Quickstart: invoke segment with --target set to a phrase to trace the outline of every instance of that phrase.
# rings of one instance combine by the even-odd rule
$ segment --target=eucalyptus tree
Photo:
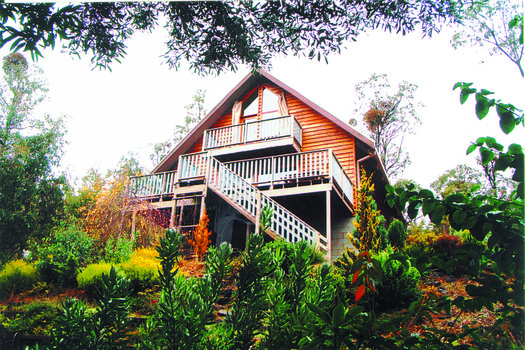
[[[497,0],[487,0],[483,1],[475,1],[466,9],[463,21],[463,26],[459,26],[452,37],[451,44],[456,48],[469,45],[486,48],[490,55],[503,55],[516,65],[522,77],[524,77],[524,72],[521,63],[524,51],[523,44],[523,15],[524,9],[522,1]]]
[[[61,6],[51,3],[27,4],[17,3],[3,4],[0,10],[0,47],[10,43],[11,49],[29,51],[35,59],[42,54],[41,50],[61,42],[71,54],[91,53],[91,62],[96,66],[108,68],[112,61],[120,61],[126,54],[126,41],[137,31],[150,31],[162,24],[168,32],[164,57],[170,66],[179,67],[181,60],[188,60],[191,68],[202,73],[217,73],[225,69],[236,70],[239,64],[246,64],[255,68],[268,66],[272,57],[277,54],[300,54],[312,58],[325,58],[330,53],[339,52],[347,40],[355,40],[360,33],[368,29],[393,30],[403,34],[420,29],[426,35],[438,30],[443,23],[457,21],[465,1],[461,0],[374,0],[354,1],[292,0],[284,2],[270,1],[230,1],[214,2],[148,2],[86,3]]]
[[[406,166],[410,164],[409,155],[403,145],[406,134],[414,133],[414,128],[421,124],[418,112],[424,105],[416,100],[414,94],[419,87],[415,84],[405,81],[400,82],[396,88],[392,86],[386,74],[373,73],[370,78],[356,84],[355,90],[358,103],[355,112],[363,117],[364,125],[368,134],[372,139],[377,153],[382,162],[388,176],[399,178]]]

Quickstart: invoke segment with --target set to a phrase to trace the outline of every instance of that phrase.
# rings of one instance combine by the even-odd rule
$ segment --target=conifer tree
[[[372,175],[366,177],[366,172],[362,168],[360,186],[357,192],[357,203],[356,220],[353,222],[355,229],[349,236],[349,240],[359,252],[367,251],[371,253],[376,253],[385,248],[385,238],[386,230],[384,226],[385,219],[377,208],[377,205],[372,196],[374,192],[374,185],[371,181]]]

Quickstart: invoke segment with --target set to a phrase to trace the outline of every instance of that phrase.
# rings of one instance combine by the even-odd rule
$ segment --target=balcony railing
[[[224,163],[230,170],[249,183],[256,186],[273,185],[289,182],[319,179],[331,179],[334,184],[341,189],[342,193],[350,203],[354,204],[353,191],[353,185],[336,156],[329,150],[322,150],[246,160]],[[179,161],[179,171],[174,171],[131,178],[130,185],[130,195],[141,197],[151,197],[172,194],[179,183],[200,179],[204,180],[207,176],[209,163],[209,156],[207,152],[182,155]]]
[[[214,149],[263,141],[282,138],[290,138],[294,140],[301,146],[302,144],[302,128],[294,117],[290,116],[273,118],[213,129],[205,130],[204,137],[204,150]]]
[[[160,196],[173,193],[176,183],[177,171],[172,171],[163,173],[132,177],[129,184],[128,190],[129,196],[144,197]]]
[[[224,163],[228,168],[248,182],[256,186],[267,185],[273,185],[278,183],[298,181],[313,179],[331,178],[334,184],[339,187],[350,203],[354,204],[353,193],[353,185],[337,158],[330,150],[324,150],[320,151],[316,151],[293,154],[238,161]]]

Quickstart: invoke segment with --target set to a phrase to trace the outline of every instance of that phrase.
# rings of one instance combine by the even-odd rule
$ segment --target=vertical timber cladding
[[[296,118],[303,129],[303,143],[302,150],[303,152],[325,149],[332,149],[353,183],[354,187],[357,187],[357,178],[355,152],[355,138],[319,113],[315,111],[297,98],[289,93],[285,92],[286,100],[290,114]],[[279,96],[283,90],[271,83],[263,83],[247,91],[242,98],[244,102],[254,91],[262,86],[267,88]],[[232,121],[232,110],[230,107],[211,128],[217,128],[231,125]],[[192,146],[188,153],[194,153],[202,151],[203,135]]]
[[[303,144],[302,149],[304,152],[324,149],[332,149],[344,169],[355,187],[357,187],[357,178],[355,152],[355,138],[342,129],[337,125],[302,102],[294,96],[287,93],[286,98],[290,114],[295,117],[303,128]]]
[[[230,126],[232,125],[232,113],[233,103],[215,124],[214,122],[213,127],[208,128],[211,129],[223,127]],[[204,135],[201,135],[197,141],[195,142],[187,153],[197,153],[203,151],[203,139]],[[255,90],[259,88],[259,85],[257,87],[250,89],[247,93],[243,95],[242,99],[243,103]],[[247,107],[243,105],[243,108]],[[241,117],[242,120],[242,114]]]

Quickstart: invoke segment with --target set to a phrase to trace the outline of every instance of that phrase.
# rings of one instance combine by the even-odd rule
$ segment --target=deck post
[[[177,201],[174,197],[172,200],[172,209],[170,217],[169,227],[170,229],[174,227],[175,227],[175,219],[177,207],[176,205]]]
[[[326,228],[327,250],[327,258],[330,263],[331,261],[332,244],[331,233],[331,191],[329,190],[327,191],[326,192]]]
[[[257,205],[256,212],[255,233],[258,234],[260,233],[260,218],[262,209],[261,206],[261,192],[259,191],[257,191],[256,196],[257,199],[256,200]]]

